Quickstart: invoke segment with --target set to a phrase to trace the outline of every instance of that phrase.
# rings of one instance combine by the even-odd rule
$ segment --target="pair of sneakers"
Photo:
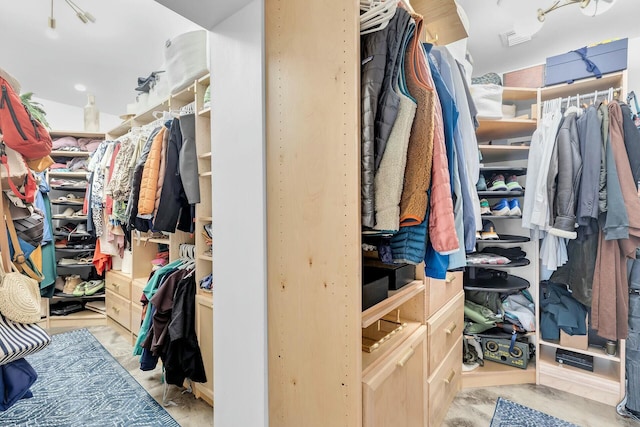
[[[495,230],[495,227],[492,221],[483,220],[483,229],[480,231],[476,231],[476,240],[499,240],[499,236]]]
[[[509,199],[503,198],[496,203],[491,207],[487,199],[480,199],[480,210],[482,215],[510,216],[521,216],[522,213],[518,199]]]
[[[509,175],[506,180],[502,174],[497,174],[492,176],[488,183],[486,183],[484,176],[480,175],[480,178],[477,185],[477,191],[522,191],[522,186],[518,183],[516,175]]]

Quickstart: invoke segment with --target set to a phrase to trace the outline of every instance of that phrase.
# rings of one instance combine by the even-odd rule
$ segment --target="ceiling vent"
[[[509,47],[530,41],[532,39],[531,35],[521,34],[517,34],[515,30],[510,30],[499,34],[502,42],[505,47]]]

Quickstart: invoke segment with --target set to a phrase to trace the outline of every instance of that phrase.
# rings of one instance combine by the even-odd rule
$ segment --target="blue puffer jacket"
[[[400,227],[400,230],[391,238],[391,247],[394,263],[404,263],[416,265],[423,261],[426,253],[426,244],[428,224],[428,218],[429,214],[428,209],[424,219],[420,224],[412,226]]]

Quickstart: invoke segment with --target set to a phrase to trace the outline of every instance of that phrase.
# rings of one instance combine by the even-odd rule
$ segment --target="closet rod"
[[[585,99],[595,98],[608,95],[610,89],[613,89],[613,95],[615,100],[616,94],[619,95],[623,88],[621,86],[616,88],[611,88],[603,90],[598,90],[591,93],[587,93],[573,96],[563,97],[561,102],[571,102],[579,98],[580,100]]]

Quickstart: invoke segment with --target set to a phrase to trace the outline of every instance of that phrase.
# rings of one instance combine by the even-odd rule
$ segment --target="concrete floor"
[[[443,426],[450,427],[489,427],[497,398],[502,397],[549,414],[584,427],[640,427],[639,423],[618,416],[613,407],[543,386],[529,385],[490,387],[464,390],[458,394],[449,410]],[[140,371],[137,357],[132,356],[132,345],[114,330],[106,326],[88,328],[91,332],[104,346],[158,402],[162,403],[163,387],[160,380],[160,368],[147,372]],[[166,410],[184,427],[201,427],[213,425],[213,409],[203,401],[195,398],[192,394],[182,394],[181,389],[170,385],[168,398],[177,405],[165,406]]]

